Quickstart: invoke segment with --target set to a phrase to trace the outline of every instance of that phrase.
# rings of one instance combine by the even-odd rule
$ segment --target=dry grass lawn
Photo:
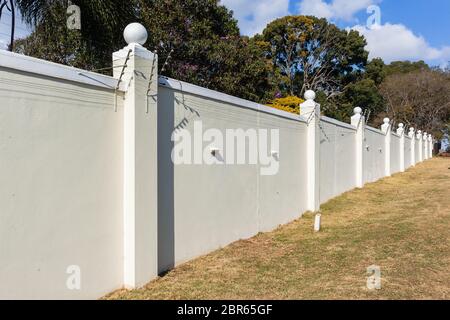
[[[313,214],[306,214],[300,219],[269,233],[259,235],[251,239],[237,242],[225,248],[180,266],[142,289],[133,291],[122,290],[112,293],[106,299],[450,299],[450,159],[441,158],[427,161],[408,171],[366,186],[363,190],[355,190],[333,200],[322,206],[323,230],[317,234],[313,232]],[[366,287],[366,268],[372,265],[380,265],[382,274],[382,290],[369,291]]]

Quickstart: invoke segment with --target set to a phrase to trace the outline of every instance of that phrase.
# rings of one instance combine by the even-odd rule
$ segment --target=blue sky
[[[356,29],[366,37],[371,58],[380,57],[389,62],[396,60],[424,60],[433,65],[445,66],[450,60],[450,1],[446,0],[257,0],[221,0],[222,4],[233,10],[241,28],[243,34],[252,35],[261,31],[267,23],[276,18],[291,14],[310,14],[326,18],[340,27]],[[368,17],[367,8],[372,5],[380,7],[381,19],[380,24],[368,28],[366,24]]]
[[[11,23],[11,13],[4,8],[0,22],[0,49],[6,48],[10,41]],[[27,36],[31,32],[29,27],[22,23],[21,19],[18,13],[16,11],[16,20],[15,39]]]
[[[310,14],[323,17],[343,28],[353,28],[361,32],[367,38],[370,58],[381,57],[387,62],[395,60],[424,60],[433,65],[445,66],[450,60],[450,0],[444,0],[221,0],[222,4],[233,10],[243,34],[252,35],[261,31],[271,20],[290,14]],[[5,47],[9,40],[10,24],[10,13],[6,11],[0,22],[0,48]],[[380,8],[381,18],[380,24],[369,28],[365,25],[369,15],[366,11],[370,5],[376,5]],[[18,37],[25,36],[31,31],[19,19],[16,31]]]

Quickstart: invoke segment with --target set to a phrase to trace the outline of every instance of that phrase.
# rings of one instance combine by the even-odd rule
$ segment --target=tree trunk
[[[9,51],[11,51],[12,52],[14,48],[15,28],[15,10],[13,0],[10,0],[11,12],[11,38],[9,48],[8,46]]]

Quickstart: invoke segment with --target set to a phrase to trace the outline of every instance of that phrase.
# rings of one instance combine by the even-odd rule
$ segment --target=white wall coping
[[[350,124],[345,123],[335,119],[324,116],[321,116],[321,120],[325,122],[329,123],[342,127],[353,130],[356,132],[357,131],[356,127],[355,127]]]
[[[385,136],[385,135],[381,130],[368,126],[366,126],[367,131],[368,130],[379,134]]]
[[[232,105],[249,109],[265,113],[284,118],[304,123],[308,122],[304,117],[270,107],[223,93],[188,83],[166,77],[160,76],[159,79],[159,85],[165,87],[171,88],[171,89],[183,92],[218,101],[227,103]]]
[[[411,140],[413,139],[407,135],[405,135],[405,138]]]
[[[392,132],[392,135],[396,137],[400,138],[402,137],[398,134],[394,132]]]
[[[116,88],[118,80],[112,77],[76,68],[55,63],[40,59],[19,54],[0,49],[0,67],[8,68],[25,72],[66,80],[89,85],[113,90]],[[123,82],[118,89],[121,91],[125,91]]]

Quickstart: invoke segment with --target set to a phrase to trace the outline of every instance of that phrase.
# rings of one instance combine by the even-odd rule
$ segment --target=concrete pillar
[[[423,139],[422,132],[420,129],[417,133],[417,138],[418,142],[416,146],[417,147],[419,148],[419,158],[415,160],[418,162],[422,162],[423,160]]]
[[[305,102],[301,104],[301,116],[308,120],[306,148],[307,158],[307,196],[308,202],[307,207],[309,211],[315,212],[320,210],[320,191],[319,187],[320,183],[320,105],[314,101],[316,96],[314,91],[308,90],[305,94]]]
[[[424,160],[427,160],[428,158],[428,134],[425,132],[423,136],[423,140],[424,156]]]
[[[391,176],[390,155],[391,134],[391,128],[390,119],[385,117],[383,121],[384,123],[381,127],[382,132],[385,134],[385,176]]]
[[[123,162],[124,196],[123,201],[124,211],[123,248],[124,264],[124,286],[130,289],[140,287],[157,277],[157,132],[157,93],[158,89],[157,56],[142,46],[147,41],[147,32],[142,25],[135,23],[130,25],[125,29],[124,36],[128,46],[113,54],[114,77],[127,85],[124,97],[123,149],[124,147]]]
[[[365,118],[362,114],[362,108],[358,107],[354,109],[354,114],[351,118],[351,125],[355,127],[357,131],[355,136],[356,140],[355,147],[356,145],[356,157],[355,161],[356,161],[355,165],[356,169],[356,187],[361,189],[364,185],[363,177],[364,145],[365,122]]]
[[[400,143],[399,150],[400,158],[399,156],[400,166],[400,172],[405,172],[405,154],[404,152],[405,144],[404,125],[405,124],[401,123],[398,125],[397,134],[400,135]]]
[[[411,127],[408,134],[411,139],[411,153],[410,162],[411,166],[415,166],[416,162],[415,155],[415,148],[416,144],[415,133],[415,129]]]

